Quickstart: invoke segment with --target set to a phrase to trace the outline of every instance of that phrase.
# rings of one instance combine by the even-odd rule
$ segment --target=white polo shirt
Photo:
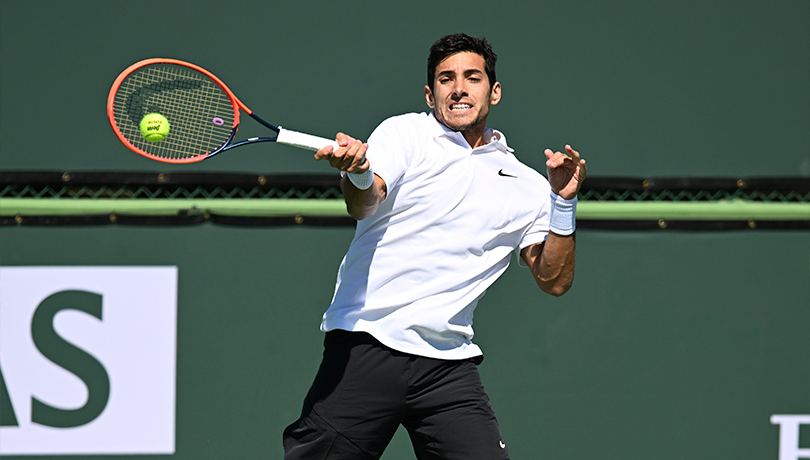
[[[550,186],[542,175],[517,160],[501,132],[487,129],[488,144],[472,150],[461,133],[452,131],[437,121],[432,114],[413,113],[386,119],[369,137],[367,154],[374,171],[387,183],[387,197],[373,216],[358,222],[355,236],[340,266],[333,301],[323,317],[321,331],[339,329],[368,332],[386,346],[407,353],[439,359],[463,359],[483,354],[473,342],[473,311],[486,289],[508,268],[512,252],[545,240],[549,230]]]

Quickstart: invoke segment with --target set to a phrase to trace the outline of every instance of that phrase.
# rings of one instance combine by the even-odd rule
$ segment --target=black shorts
[[[417,459],[508,460],[508,452],[501,436],[500,429],[478,374],[477,359],[459,360],[439,360],[402,353],[384,346],[367,333],[339,331],[326,333],[324,356],[314,382],[305,399],[301,417],[284,431],[285,459],[315,460],[328,459],[362,460],[379,458],[401,423],[408,431]]]

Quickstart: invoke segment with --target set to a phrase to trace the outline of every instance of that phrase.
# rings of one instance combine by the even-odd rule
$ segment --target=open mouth
[[[468,110],[472,108],[472,105],[464,103],[455,103],[450,105],[450,110],[453,111],[459,111]]]

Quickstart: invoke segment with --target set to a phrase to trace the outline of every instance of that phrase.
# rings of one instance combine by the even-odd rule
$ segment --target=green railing
[[[0,172],[0,225],[92,225],[115,223],[150,225],[189,224],[208,222],[238,225],[282,225],[287,224],[354,225],[346,213],[337,175],[266,175],[199,173],[119,173],[9,172]],[[719,178],[588,178],[581,191],[577,215],[580,228],[631,229],[728,229],[741,228],[790,229],[810,229],[810,178],[755,178],[741,179]]]

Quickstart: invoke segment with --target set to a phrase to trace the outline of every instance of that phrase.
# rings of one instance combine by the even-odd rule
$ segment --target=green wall
[[[423,95],[427,49],[438,36],[460,31],[489,37],[499,55],[498,78],[503,86],[503,102],[492,112],[491,124],[503,131],[523,161],[539,168],[544,164],[543,149],[573,145],[588,159],[591,175],[648,176],[810,176],[810,20],[810,4],[805,0],[756,1],[690,0],[678,2],[620,1],[467,1],[463,3],[299,0],[287,2],[249,0],[136,2],[101,0],[0,0],[0,169],[103,170],[326,171],[306,153],[275,145],[252,146],[195,166],[171,166],[149,162],[119,145],[106,120],[105,103],[112,82],[123,69],[142,58],[160,56],[184,59],[202,65],[221,77],[249,107],[273,123],[326,136],[343,131],[365,139],[382,118],[396,113],[426,110]],[[264,129],[251,121],[242,127],[246,137]]]
[[[541,169],[544,147],[559,149],[568,142],[583,153],[593,176],[810,176],[810,4],[806,0],[649,2],[643,1],[493,2],[173,1],[164,2],[0,0],[0,170],[328,172],[306,152],[275,145],[245,147],[196,165],[162,165],[134,155],[117,142],[106,121],[105,104],[110,85],[119,72],[137,60],[155,56],[182,58],[212,69],[259,115],[282,126],[328,136],[340,129],[364,139],[383,117],[423,109],[426,50],[439,35],[460,31],[489,37],[500,57],[498,72],[505,98],[492,112],[491,124],[503,130],[522,161]],[[772,414],[810,413],[810,241],[806,232],[580,232],[575,288],[560,300],[541,294],[524,270],[512,266],[476,310],[476,339],[487,355],[481,371],[514,458],[645,459],[777,458],[778,428],[768,421]],[[319,360],[322,336],[317,327],[331,296],[336,269],[353,233],[350,229],[275,228],[244,229],[209,226],[167,228],[101,227],[0,229],[1,265],[178,265],[179,271],[177,398],[177,459],[281,457],[280,430],[295,418]],[[400,432],[383,460],[413,459],[406,437]],[[240,131],[245,137],[262,131],[248,120]],[[802,431],[803,447],[810,446],[810,433]]]
[[[527,271],[513,264],[488,293],[475,312],[476,339],[487,357],[480,368],[513,458],[620,459],[662,459],[777,458],[778,427],[769,423],[771,414],[807,413],[810,396],[810,350],[807,333],[810,322],[810,243],[805,232],[666,233],[581,231],[578,236],[578,269],[574,289],[560,299],[547,296],[535,287]],[[281,458],[280,432],[295,418],[319,362],[322,338],[317,325],[330,299],[337,265],[352,235],[350,229],[248,229],[203,226],[171,229],[113,227],[91,228],[8,228],[0,230],[2,265],[178,265],[177,458]],[[401,432],[383,458],[389,460],[413,458],[406,436]]]

